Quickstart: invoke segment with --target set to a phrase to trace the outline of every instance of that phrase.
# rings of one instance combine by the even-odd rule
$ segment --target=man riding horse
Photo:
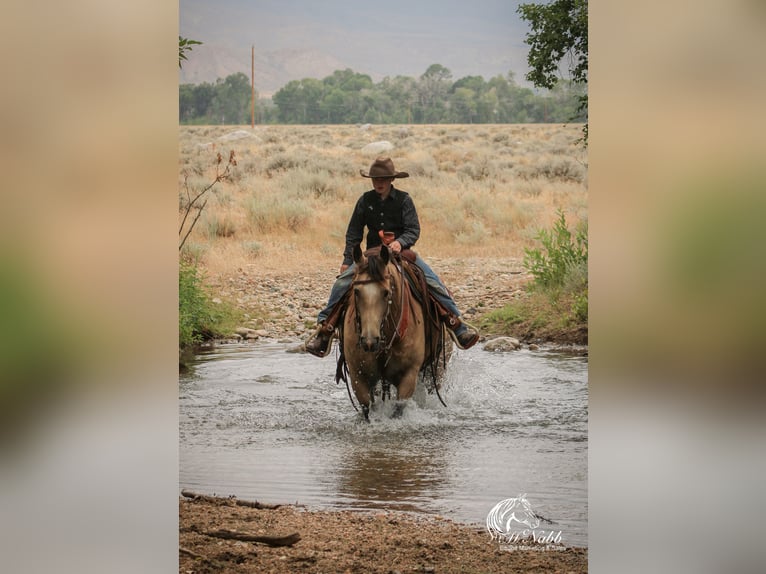
[[[408,173],[396,171],[390,158],[379,157],[373,162],[368,173],[360,170],[361,176],[372,180],[373,189],[366,192],[358,199],[347,228],[345,248],[340,272],[332,288],[327,305],[318,315],[318,328],[306,344],[306,350],[315,356],[324,357],[328,353],[333,335],[343,311],[344,297],[350,288],[354,274],[353,248],[363,240],[365,226],[367,230],[367,250],[385,243],[394,255],[413,248],[420,235],[420,224],[413,200],[407,192],[394,187],[394,179],[410,177]],[[461,320],[461,314],[447,288],[429,266],[417,255],[413,253],[415,265],[424,273],[429,293],[441,309],[440,318],[452,333],[458,346],[464,349],[472,347],[479,340],[479,334],[475,329]]]

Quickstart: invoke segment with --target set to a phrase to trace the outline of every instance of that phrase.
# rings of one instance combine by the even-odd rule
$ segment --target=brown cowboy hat
[[[397,172],[394,167],[393,161],[387,157],[378,157],[372,164],[368,174],[361,170],[360,171],[361,175],[366,178],[406,178],[410,176],[407,172]]]

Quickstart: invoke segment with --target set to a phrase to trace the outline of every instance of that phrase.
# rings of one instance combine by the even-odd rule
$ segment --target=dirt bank
[[[179,572],[185,574],[219,572],[244,573],[352,573],[379,574],[432,572],[439,574],[534,572],[587,573],[587,550],[581,548],[543,547],[524,549],[492,541],[483,526],[460,524],[439,516],[424,517],[397,512],[311,511],[285,505],[275,509],[261,509],[237,505],[231,499],[201,500],[182,498],[180,502],[180,553]],[[285,538],[297,533],[299,540],[288,546],[271,546],[266,543],[223,538],[238,535]],[[289,543],[298,538],[293,536],[281,542]]]

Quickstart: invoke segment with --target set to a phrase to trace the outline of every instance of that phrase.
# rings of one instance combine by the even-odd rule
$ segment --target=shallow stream
[[[544,527],[560,531],[564,544],[587,546],[587,444],[588,398],[586,357],[544,350],[489,353],[479,345],[467,351],[455,351],[449,365],[442,396],[449,407],[443,407],[436,396],[418,392],[399,419],[389,419],[391,402],[371,413],[371,424],[365,424],[350,402],[345,385],[334,383],[334,353],[324,359],[286,351],[296,343],[259,342],[250,344],[225,344],[198,356],[180,382],[180,487],[198,492],[271,503],[298,503],[321,509],[390,509],[441,515],[460,522],[483,524],[491,508],[502,500],[523,494],[536,513],[555,522]]]

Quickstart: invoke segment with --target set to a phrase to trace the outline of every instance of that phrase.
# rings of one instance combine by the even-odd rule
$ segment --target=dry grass
[[[357,197],[370,188],[369,181],[359,176],[359,169],[367,169],[377,155],[391,155],[398,170],[408,171],[412,176],[397,183],[412,195],[418,209],[422,230],[416,250],[425,257],[464,257],[523,256],[525,247],[536,247],[534,239],[538,229],[552,226],[558,208],[563,210],[571,227],[587,217],[587,156],[578,143],[581,125],[442,125],[374,126],[366,130],[355,126],[273,126],[236,128],[231,126],[180,126],[179,195],[186,175],[193,192],[214,180],[216,152],[235,151],[238,163],[231,178],[218,185],[189,241],[189,249],[199,256],[209,275],[224,276],[253,263],[271,269],[300,269],[308,265],[336,270],[342,258],[346,225]],[[394,145],[393,150],[381,154],[361,151],[366,144],[384,140]]]

